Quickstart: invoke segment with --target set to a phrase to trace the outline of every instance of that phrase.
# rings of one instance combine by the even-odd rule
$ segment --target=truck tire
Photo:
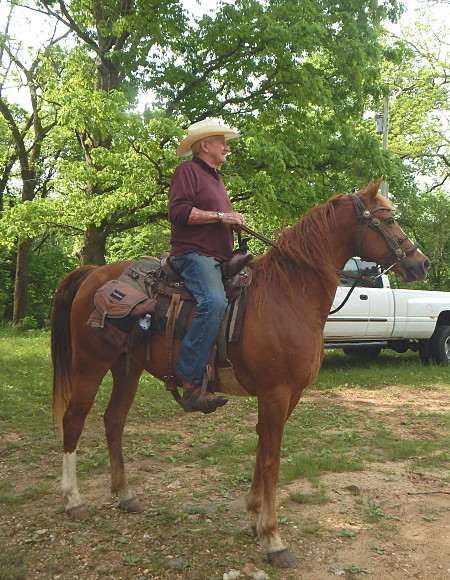
[[[431,350],[430,339],[419,339],[418,342],[418,351],[420,359],[422,363],[427,364],[430,362],[431,356]]]
[[[381,351],[381,347],[364,347],[351,346],[347,347],[344,347],[343,350],[346,355],[359,357],[360,358],[365,358],[370,359],[378,357]]]
[[[430,340],[430,348],[432,357],[435,363],[441,365],[450,365],[450,325],[441,325],[437,326]]]

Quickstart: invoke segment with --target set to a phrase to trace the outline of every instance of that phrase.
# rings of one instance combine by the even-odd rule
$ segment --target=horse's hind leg
[[[94,370],[88,361],[86,364],[74,364],[72,387],[72,395],[62,420],[63,436],[63,469],[61,485],[63,497],[66,501],[66,513],[72,519],[81,520],[88,518],[88,511],[80,495],[78,488],[76,470],[76,448],[85,423],[86,418],[91,408],[99,386],[108,369],[107,365],[98,365]]]
[[[111,467],[111,489],[113,494],[117,495],[120,508],[130,513],[137,513],[142,511],[142,507],[137,497],[128,486],[125,469],[122,448],[122,435],[129,410],[134,400],[139,379],[143,369],[128,355],[122,354],[111,367],[111,371],[114,380],[113,389],[109,403],[104,415],[105,428]]]

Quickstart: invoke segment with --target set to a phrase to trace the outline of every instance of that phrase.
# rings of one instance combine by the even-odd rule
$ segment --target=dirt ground
[[[114,509],[111,498],[106,498],[107,473],[102,472],[90,478],[88,489],[84,483],[83,491],[88,502],[96,507],[91,525],[68,522],[55,495],[41,501],[39,517],[19,508],[16,513],[0,517],[7,549],[26,550],[25,561],[33,560],[33,571],[17,577],[26,580],[168,579],[213,580],[237,578],[323,580],[347,578],[450,580],[450,478],[448,472],[411,470],[411,461],[375,463],[367,471],[326,474],[319,479],[328,501],[318,505],[293,502],[291,493],[313,494],[316,490],[306,480],[296,480],[289,485],[279,487],[279,515],[282,535],[299,562],[297,570],[274,571],[266,562],[264,556],[246,528],[244,509],[245,485],[240,485],[225,497],[220,491],[220,473],[215,466],[198,468],[191,466],[162,463],[155,456],[130,466],[135,488],[146,506],[144,514],[130,516]],[[401,436],[405,408],[447,414],[450,410],[450,392],[388,387],[380,391],[341,390],[332,399],[347,409],[367,408],[383,416],[383,423]],[[20,484],[33,477],[32,468],[23,463],[17,468]],[[175,505],[186,514],[178,522],[169,520],[167,504]],[[193,508],[192,491],[207,487],[213,490]],[[329,395],[316,391],[307,391],[304,402],[323,401]],[[148,562],[158,555],[166,564],[156,572]],[[0,580],[10,577],[3,575],[0,566]]]
[[[286,578],[298,578],[304,580],[322,580],[349,576],[399,580],[413,578],[443,580],[450,577],[450,492],[449,473],[422,473],[411,471],[409,461],[372,464],[371,469],[363,472],[322,475],[321,483],[328,491],[331,501],[323,505],[300,506],[290,513],[290,519],[301,521],[318,520],[323,527],[322,537],[312,539],[297,537],[293,529],[285,537],[300,557],[301,566],[297,574],[286,574]],[[441,412],[449,410],[450,398],[442,393],[416,390],[403,391],[400,398],[398,389],[391,387],[375,393],[348,390],[340,393],[341,402],[348,407],[364,407],[383,414],[383,422],[401,434],[402,411],[406,406],[422,412]],[[361,522],[361,506],[372,506],[375,523]],[[302,482],[289,486],[289,491],[299,486],[307,493],[307,484]],[[305,400],[323,396],[315,392],[307,392]],[[377,509],[382,510],[382,516],[376,521]]]
[[[327,490],[328,502],[322,505],[297,505],[291,501],[287,507],[283,499],[296,492],[307,494],[314,493],[314,488],[302,479],[279,490],[279,515],[283,536],[299,561],[299,569],[281,572],[277,578],[309,580],[328,580],[339,577],[350,578],[366,577],[380,580],[389,579],[400,580],[412,578],[441,580],[450,579],[450,493],[449,472],[419,472],[411,470],[409,461],[372,464],[370,471],[329,474],[321,477],[321,486]],[[375,393],[348,390],[339,392],[340,403],[349,408],[364,407],[383,414],[383,422],[401,434],[402,410],[406,407],[422,412],[448,412],[450,408],[450,394],[418,390],[402,390],[402,397],[394,386]],[[303,398],[305,402],[321,399],[324,395],[316,391],[308,391]],[[230,505],[230,511],[242,512],[245,503],[241,497]],[[363,506],[366,511],[368,506],[372,509],[374,522],[362,517]],[[258,567],[262,561],[254,561]]]

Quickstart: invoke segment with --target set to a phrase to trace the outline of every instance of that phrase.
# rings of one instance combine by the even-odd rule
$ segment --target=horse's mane
[[[278,236],[276,242],[277,246],[270,249],[266,254],[255,259],[252,264],[255,274],[254,293],[258,302],[264,299],[265,289],[274,282],[289,296],[306,288],[309,279],[313,273],[321,280],[325,293],[330,294],[335,292],[329,290],[337,280],[337,273],[330,259],[334,250],[331,246],[331,231],[335,222],[335,206],[348,199],[348,195],[338,194],[332,197],[322,205],[312,208],[299,220],[291,226],[283,229]],[[296,280],[294,288],[291,280]]]

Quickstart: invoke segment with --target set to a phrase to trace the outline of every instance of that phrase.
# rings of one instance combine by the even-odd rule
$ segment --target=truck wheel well
[[[440,313],[440,314],[437,321],[437,325],[450,325],[450,311],[444,311]]]

